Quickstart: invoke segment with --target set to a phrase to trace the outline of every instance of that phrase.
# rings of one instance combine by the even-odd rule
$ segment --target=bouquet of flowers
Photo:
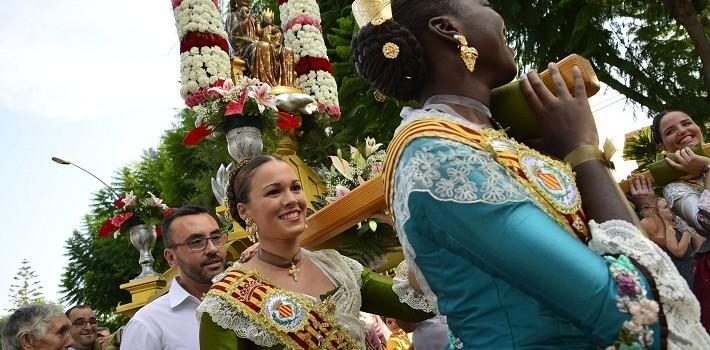
[[[274,123],[283,129],[292,129],[300,126],[300,119],[288,113],[278,111],[276,95],[272,94],[270,85],[255,79],[242,76],[236,83],[229,79],[217,82],[216,86],[210,88],[201,93],[193,95],[194,100],[189,104],[196,117],[196,127],[189,132],[182,142],[187,145],[193,145],[198,143],[208,136],[214,136],[221,131],[226,131],[239,126],[255,126],[261,128]]]
[[[328,169],[322,169],[320,173],[326,185],[326,195],[315,203],[318,208],[323,207],[338,200],[363,183],[382,173],[385,156],[385,151],[379,148],[383,146],[373,138],[367,137],[364,146],[359,148],[350,146],[350,155],[345,159],[342,151],[338,149],[338,155],[330,157],[332,164]],[[383,214],[377,214],[344,232],[345,241],[337,248],[342,254],[350,257],[375,270],[386,263],[385,254],[399,245],[396,235],[391,226],[391,221]],[[378,223],[386,223],[389,225],[378,225]]]
[[[368,180],[382,173],[385,156],[385,150],[378,150],[383,144],[377,143],[375,139],[367,137],[365,140],[364,153],[356,147],[350,146],[350,152],[349,159],[344,159],[340,149],[337,156],[330,156],[332,166],[321,174],[326,185],[326,193],[325,201],[329,204],[348,194],[351,190]],[[377,230],[377,222],[371,219],[367,223],[371,231]]]
[[[113,202],[112,213],[112,217],[104,222],[98,232],[98,236],[104,238],[109,237],[113,234],[114,238],[117,238],[120,232],[124,231],[132,226],[141,224],[152,225],[156,225],[157,236],[161,236],[160,222],[175,209],[170,208],[159,198],[152,193],[148,192],[149,197],[141,200],[131,191],[118,198]]]

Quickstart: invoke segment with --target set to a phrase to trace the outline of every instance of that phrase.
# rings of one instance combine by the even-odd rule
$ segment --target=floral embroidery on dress
[[[459,338],[454,335],[452,331],[448,331],[449,345],[449,349],[461,349],[465,348],[463,343]]]
[[[622,254],[631,258],[646,268],[655,282],[660,302],[663,306],[663,310],[669,334],[667,340],[669,349],[677,348],[684,349],[710,349],[710,337],[700,323],[700,307],[698,302],[668,256],[654,243],[644,237],[637,227],[625,221],[611,220],[600,224],[590,221],[589,225],[592,232],[592,239],[589,243],[589,247],[599,255],[617,255]],[[621,346],[617,349],[631,349],[632,347]]]
[[[605,260],[609,263],[609,269],[613,277],[617,283],[617,306],[620,311],[631,314],[631,319],[623,323],[623,327],[620,331],[618,340],[613,345],[606,349],[614,349],[635,348],[644,349],[653,344],[653,331],[650,327],[658,321],[659,306],[655,300],[648,299],[646,296],[647,292],[640,279],[638,272],[627,256],[621,255],[617,258],[610,256],[604,256]]]

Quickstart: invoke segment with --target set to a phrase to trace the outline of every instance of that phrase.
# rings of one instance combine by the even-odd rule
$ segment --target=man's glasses
[[[207,246],[207,242],[211,241],[214,246],[219,247],[224,246],[227,240],[227,234],[222,232],[223,233],[216,234],[209,237],[206,237],[190,239],[183,243],[177,243],[171,247],[176,248],[180,246],[187,246],[191,251],[195,252],[199,252],[204,250]]]
[[[93,327],[95,327],[98,323],[98,321],[94,318],[88,319],[88,320],[81,318],[80,318],[73,321],[72,320],[72,325],[76,327],[85,327],[87,323],[88,324]]]

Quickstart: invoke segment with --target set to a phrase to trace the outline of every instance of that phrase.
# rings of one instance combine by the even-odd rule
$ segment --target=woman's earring
[[[458,34],[454,35],[454,39],[459,42],[458,46],[460,49],[460,54],[463,61],[466,67],[469,72],[473,72],[475,68],[476,61],[478,56],[478,52],[476,48],[467,46],[469,45],[465,36]]]
[[[247,233],[248,238],[252,243],[256,243],[258,240],[258,228],[254,221],[249,217],[248,217],[244,219],[246,225],[245,230]]]

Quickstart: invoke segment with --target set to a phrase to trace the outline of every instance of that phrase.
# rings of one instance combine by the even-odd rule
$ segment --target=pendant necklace
[[[292,277],[294,281],[298,282],[298,275],[300,272],[300,268],[297,266],[301,260],[302,256],[302,249],[291,259],[287,259],[280,256],[267,251],[259,247],[256,254],[259,259],[271,265],[282,268],[288,268],[288,275]]]

